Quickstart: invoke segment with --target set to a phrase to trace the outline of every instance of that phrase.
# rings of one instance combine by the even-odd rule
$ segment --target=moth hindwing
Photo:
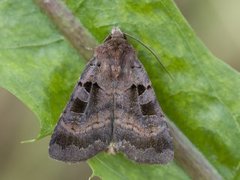
[[[143,66],[138,59],[133,48],[128,42],[124,34],[117,28],[113,28],[112,32],[106,39],[104,43],[96,48],[93,57],[87,65],[78,82],[69,101],[56,126],[50,142],[49,153],[52,158],[67,162],[77,162],[89,159],[101,151],[109,149],[109,146],[117,152],[123,152],[130,159],[140,163],[164,164],[172,160],[174,156],[172,138],[169,133],[169,130],[162,111],[159,105],[150,81]]]

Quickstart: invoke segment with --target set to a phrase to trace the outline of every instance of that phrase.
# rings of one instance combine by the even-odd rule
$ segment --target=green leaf
[[[9,1],[4,1],[0,3],[0,27],[1,31],[0,36],[0,77],[1,75],[0,85],[8,90],[25,103],[36,115],[39,119],[41,124],[41,131],[38,138],[43,137],[51,133],[58,118],[67,101],[80,73],[84,67],[84,61],[82,61],[75,50],[69,46],[69,45],[50,22],[47,16],[40,12],[39,8],[32,2],[30,0],[17,2],[13,0]]]
[[[149,179],[153,180],[157,179],[180,180],[184,180],[191,179],[181,170],[182,169],[173,162],[167,165],[162,166],[156,165],[148,165],[138,164],[128,160],[121,154],[113,155],[109,155],[105,153],[101,153],[87,162],[91,163],[90,164],[90,165],[93,170],[93,175],[95,175],[101,177],[105,180],[113,180],[111,179],[118,180],[144,180]]]
[[[161,60],[174,79],[170,79],[167,73],[163,71],[150,53],[135,42],[132,42],[150,77],[163,110],[167,115],[181,130],[202,153],[225,179],[238,179],[240,172],[240,142],[238,138],[240,134],[240,74],[212,55],[198,39],[171,0],[151,1],[144,0],[136,1],[117,1],[111,2],[104,0],[97,2],[68,0],[66,2],[87,29],[100,43],[106,36],[113,25],[119,25],[122,30],[140,39],[156,51]],[[0,2],[0,86],[7,89],[26,104],[36,115],[40,119],[41,127],[39,137],[43,137],[51,133],[57,120],[69,97],[76,81],[84,66],[84,62],[58,32],[45,15],[41,13],[37,6],[29,0],[19,1],[8,0]],[[173,162],[166,166],[152,165],[140,165],[127,160],[121,155],[112,156],[103,153],[88,161],[94,171],[94,175],[100,176],[104,179],[184,179],[188,178],[181,168]]]

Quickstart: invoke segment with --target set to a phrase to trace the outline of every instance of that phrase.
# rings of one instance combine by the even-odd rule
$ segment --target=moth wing
[[[115,106],[114,113],[113,136],[113,140],[115,149],[122,152],[128,156],[128,158],[138,162],[145,163],[164,164],[172,160],[174,155],[172,137],[170,136],[168,126],[164,117],[164,115],[159,105],[149,79],[143,67],[139,61],[135,59],[132,74],[132,85],[121,94],[114,94]]]
[[[95,59],[94,59],[89,62],[73,92],[70,100],[62,114],[56,126],[50,142],[49,149],[49,154],[52,158],[63,161],[68,162],[76,162],[88,159],[96,154],[101,151],[105,150],[108,146],[111,140],[112,134],[112,125],[111,121],[112,117],[112,113],[110,110],[112,107],[112,98],[103,91],[96,82],[97,70]]]

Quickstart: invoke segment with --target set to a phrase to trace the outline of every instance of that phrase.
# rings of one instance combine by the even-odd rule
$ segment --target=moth
[[[49,154],[52,158],[66,162],[77,162],[89,159],[98,153],[102,151],[110,149],[116,152],[122,152],[130,159],[139,163],[160,164],[165,164],[172,160],[174,155],[172,138],[163,113],[156,98],[153,88],[146,72],[143,66],[138,59],[134,49],[128,42],[126,36],[120,29],[115,27],[107,37],[102,45],[98,46],[95,50],[93,58],[89,61],[74,90],[69,101],[60,117],[50,141],[49,150]]]

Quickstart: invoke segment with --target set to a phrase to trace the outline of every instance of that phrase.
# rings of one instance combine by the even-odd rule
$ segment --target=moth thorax
[[[113,77],[116,78],[120,75],[121,71],[121,67],[118,65],[111,65],[110,69],[111,67],[111,72]]]

